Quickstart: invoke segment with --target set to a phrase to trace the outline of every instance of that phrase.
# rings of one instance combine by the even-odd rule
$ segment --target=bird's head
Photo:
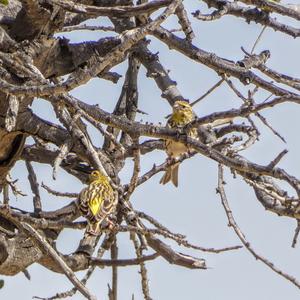
[[[89,180],[90,182],[99,181],[108,181],[107,176],[106,176],[101,172],[97,170],[95,170],[91,172],[89,176]]]
[[[181,101],[176,101],[173,106],[173,111],[176,112],[180,112],[187,111],[191,112],[192,111],[192,107],[191,106],[188,102],[180,100]]]
[[[188,102],[184,101],[176,101],[173,106],[173,113],[172,118],[175,122],[182,123],[186,123],[191,121],[193,117],[193,111],[191,106]]]

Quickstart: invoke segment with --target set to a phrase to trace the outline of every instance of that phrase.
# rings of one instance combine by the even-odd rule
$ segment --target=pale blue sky
[[[166,300],[179,300],[183,299],[196,300],[245,300],[262,299],[266,300],[299,299],[300,291],[290,283],[253,258],[245,249],[222,254],[209,254],[181,248],[168,241],[174,248],[188,254],[205,258],[210,269],[206,270],[191,270],[171,265],[161,258],[147,264],[150,282],[150,293],[153,299]],[[215,192],[217,184],[217,164],[205,157],[199,155],[181,164],[179,189],[169,185],[163,186],[158,184],[161,174],[157,175],[144,185],[138,188],[132,198],[134,207],[151,215],[175,232],[186,234],[190,242],[206,247],[221,247],[240,244],[233,231],[227,225],[227,220],[219,199]],[[300,245],[295,250],[290,247],[295,227],[295,220],[277,216],[264,210],[249,187],[238,178],[234,180],[227,169],[226,175],[228,198],[236,220],[255,249],[282,269],[300,280]],[[300,107],[293,104],[285,104],[262,113],[286,139],[288,144],[284,144],[256,119],[254,118],[261,131],[260,142],[243,154],[255,162],[267,164],[282,150],[286,148],[289,152],[279,165],[299,178],[300,176],[299,142],[296,138],[300,122]],[[220,20],[206,23],[191,19],[197,37],[194,42],[199,47],[231,60],[238,60],[244,57],[240,47],[250,50],[262,26],[252,23],[248,25],[240,19],[232,17],[225,17]],[[154,52],[159,51],[161,63],[170,71],[170,77],[178,83],[178,87],[184,96],[192,101],[196,99],[219,80],[215,72],[202,65],[195,63],[174,51],[170,51],[161,42],[153,38],[150,47]],[[31,299],[32,295],[49,296],[72,287],[68,279],[61,275],[53,273],[37,264],[28,268],[32,278],[30,282],[21,274],[11,278],[5,277],[5,288],[0,291],[0,299]],[[268,49],[272,52],[267,66],[300,78],[299,41],[268,28],[256,51]],[[165,122],[165,116],[170,113],[170,108],[165,100],[161,99],[160,92],[152,79],[146,78],[142,67],[139,77],[139,94],[140,108],[147,112],[150,116],[138,116],[137,120],[157,122]],[[102,109],[112,111],[120,93],[124,77],[115,85],[107,81],[96,79],[74,91],[74,95],[91,104],[99,104]],[[213,112],[240,106],[242,102],[224,85],[196,106],[195,111],[200,116]],[[119,300],[128,300],[134,292],[136,299],[142,299],[138,267],[119,268]],[[79,191],[83,186],[75,179],[60,170],[56,181],[51,180],[51,167],[33,164],[40,179],[56,190],[72,192]],[[111,279],[111,269],[97,270],[87,286],[101,299],[107,299],[107,284]],[[32,199],[27,182],[24,164],[20,161],[12,172],[13,178],[19,178],[21,188],[28,193],[28,197],[14,199],[14,204],[26,209],[32,209]],[[76,249],[82,233],[66,230],[58,239],[58,248],[65,253],[70,253]],[[166,155],[157,151],[142,158],[142,173],[150,169],[154,163],[164,162]],[[134,256],[133,247],[126,234],[121,234],[119,240],[120,258],[129,258]],[[51,197],[41,189],[44,208],[49,210],[63,206],[71,200]],[[46,101],[36,100],[33,105],[34,111],[39,115],[53,121],[54,115]],[[74,41],[95,40],[109,33],[96,33],[78,32],[66,35]],[[129,160],[121,174],[124,184],[130,180],[133,163]],[[205,6],[201,6],[198,1],[184,1],[190,12]],[[113,69],[124,75],[126,71],[126,62]],[[100,145],[99,133],[93,132],[95,145]],[[168,26],[179,27],[174,17]],[[261,93],[256,100],[262,101],[268,93]],[[93,22],[106,24],[105,18]],[[78,293],[73,299],[84,299]],[[83,272],[79,272],[77,277],[81,278]]]

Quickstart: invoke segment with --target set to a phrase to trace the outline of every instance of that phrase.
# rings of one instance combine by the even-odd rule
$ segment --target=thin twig
[[[277,165],[284,156],[285,155],[289,152],[287,151],[289,150],[285,149],[279,153],[268,165],[269,168],[272,169]]]
[[[3,189],[3,204],[6,206],[10,205],[9,204],[9,193],[8,184],[6,184],[8,183],[4,184]]]
[[[254,106],[255,104],[254,99],[250,97],[251,98],[248,98],[244,97],[240,91],[235,87],[232,81],[224,76],[224,78],[229,87],[233,90],[233,92],[246,104],[244,105]],[[258,117],[264,125],[268,127],[271,131],[285,143],[286,143],[285,139],[269,124],[265,117],[262,116],[260,112],[255,112],[254,115]]]
[[[298,238],[300,230],[300,220],[297,219],[297,224],[294,235],[292,242],[292,247],[295,248],[297,243]]]
[[[20,190],[18,186],[16,184],[18,180],[12,180],[11,176],[8,174],[6,177],[6,181],[7,183],[10,187],[14,195],[16,196],[20,195],[24,197],[25,196],[27,196],[27,194]]]
[[[92,265],[95,265],[101,267],[110,267],[114,266],[121,267],[134,266],[138,265],[142,262],[150,261],[155,259],[160,256],[159,255],[158,253],[153,253],[155,254],[147,255],[143,256],[139,258],[129,259],[118,259],[112,260],[114,259],[108,260],[95,258],[91,258],[90,260]]]
[[[222,204],[226,213],[226,214],[229,224],[234,230],[236,234],[241,241],[245,247],[255,258],[256,259],[261,261],[262,262],[275,272],[286,279],[291,282],[300,289],[300,282],[298,282],[295,278],[279,269],[271,262],[262,256],[257,253],[252,247],[239,227],[234,218],[228,202],[224,187],[225,182],[224,181],[223,172],[223,168],[221,164],[219,164],[218,184],[218,188],[217,191],[220,195]]]
[[[79,24],[81,25],[70,26],[66,26],[61,29],[60,32],[68,32],[82,30],[99,31],[115,31],[115,28],[111,26],[95,26],[84,24]]]
[[[117,294],[118,288],[118,270],[117,265],[113,265],[112,268],[112,287],[111,292],[109,295],[109,300],[117,300],[117,298],[118,292]],[[111,246],[111,260],[117,260],[118,256],[118,254],[117,239],[115,235],[114,240]]]
[[[254,114],[262,121],[263,125],[264,124],[272,131],[274,135],[275,135],[285,143],[286,143],[286,141],[284,137],[269,124],[265,117],[261,115],[262,114],[258,112]]]
[[[74,272],[71,269],[64,261],[47,241],[44,237],[39,234],[35,229],[28,224],[24,223],[20,223],[20,225],[28,234],[28,235],[36,241],[39,247],[43,251],[49,255],[50,255],[53,260],[58,264],[64,273],[67,277],[77,289],[81,292],[84,297],[90,300],[96,300],[96,297],[91,294],[88,290],[76,276]]]
[[[54,180],[56,180],[56,176],[58,168],[63,160],[67,155],[71,149],[73,145],[73,142],[71,138],[70,138],[63,144],[62,144],[59,150],[59,153],[55,159],[54,163],[53,164],[53,171],[52,176]]]
[[[80,115],[78,112],[75,116],[71,117],[71,114],[65,106],[56,103],[55,108],[58,117],[66,127],[73,137],[81,141],[98,170],[102,172],[105,175],[107,175],[106,171],[102,163],[99,158],[99,156],[92,143],[86,130],[85,130],[76,122]]]
[[[103,129],[101,123],[94,119],[82,109],[78,108],[76,109],[81,113],[83,117],[93,125],[99,130],[101,134],[114,144],[123,154],[125,153],[125,149],[121,143],[115,138],[115,136],[108,131]]]
[[[34,195],[33,200],[34,212],[37,213],[41,212],[42,211],[42,207],[40,195],[39,190],[39,184],[38,184],[36,175],[32,166],[30,162],[26,160],[26,167],[28,171],[28,179],[30,183],[31,189]]]
[[[199,102],[205,98],[211,93],[224,82],[224,79],[221,79],[206,92],[200,97],[194,101],[189,104],[192,106],[193,106],[197,104]]]
[[[166,232],[175,236],[179,238],[184,238],[187,236],[180,234],[176,233],[172,233],[169,229],[160,223],[152,217],[147,214],[143,212],[135,211],[136,214],[140,217],[144,219],[145,219],[156,227],[163,231],[167,231]]]
[[[149,282],[147,274],[147,269],[144,262],[141,262],[140,265],[140,271],[142,288],[143,293],[144,297],[145,300],[152,300],[149,289]],[[135,251],[138,259],[142,257],[142,250],[134,233],[131,233],[130,235],[130,239],[131,239],[134,245]]]
[[[49,300],[60,299],[64,298],[71,297],[78,291],[77,287],[75,287],[71,289],[71,290],[59,293],[49,298],[45,298],[33,297],[35,298],[45,300]],[[104,254],[107,249],[109,241],[109,237],[107,236],[106,236],[103,241],[101,245],[98,250],[97,255],[97,259],[100,259]],[[91,265],[85,275],[81,281],[82,284],[85,285],[93,273],[96,267],[96,265]]]
[[[228,10],[225,4],[223,7],[219,9],[214,11],[210,14],[200,14],[202,13],[198,10],[194,12],[192,12],[192,15],[197,19],[203,21],[211,21],[219,19],[226,14],[227,14]]]
[[[173,240],[179,245],[183,245],[184,247],[202,251],[205,252],[216,253],[220,253],[222,252],[236,250],[242,248],[240,245],[217,249],[213,248],[207,248],[195,245],[192,244],[183,238],[179,238],[173,234],[156,228],[156,229],[143,228],[131,226],[122,226],[120,225],[115,227],[115,230],[119,232],[128,232],[140,234],[144,235],[148,235],[150,234],[155,235],[155,234],[163,236],[165,238]]]
[[[135,149],[133,149],[133,155],[134,163],[133,172],[127,192],[124,200],[125,202],[129,200],[130,196],[131,196],[135,189],[138,184],[138,178],[140,170],[140,154],[139,143],[138,139],[134,139],[134,143]]]
[[[141,185],[142,184],[149,179],[159,172],[167,170],[166,169],[166,168],[179,162],[181,162],[193,156],[198,152],[195,151],[191,151],[183,154],[181,156],[171,160],[168,160],[160,165],[159,166],[153,165],[152,169],[138,178],[137,185]],[[123,187],[125,191],[129,188],[129,184],[123,186]]]
[[[265,25],[262,29],[255,42],[251,50],[251,53],[252,55],[258,43],[261,39],[264,32],[267,28],[267,25]]]
[[[60,197],[77,198],[78,198],[79,194],[77,193],[60,192],[54,190],[49,187],[42,182],[41,185],[42,189],[43,188],[49,193],[56,196]]]

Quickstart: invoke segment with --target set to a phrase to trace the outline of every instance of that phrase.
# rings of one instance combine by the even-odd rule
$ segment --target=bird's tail
[[[165,173],[161,179],[160,182],[160,184],[165,184],[169,182],[170,181],[175,185],[173,186],[178,187],[178,177],[179,163],[175,163],[177,164],[171,166],[166,169]]]
[[[86,233],[92,235],[96,236],[100,234],[101,233],[101,229],[99,225],[100,222],[91,223],[89,222],[86,228]]]

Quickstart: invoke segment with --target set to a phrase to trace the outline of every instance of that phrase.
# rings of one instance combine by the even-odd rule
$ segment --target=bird
[[[195,119],[195,114],[192,109],[191,105],[187,101],[179,100],[174,102],[173,109],[173,113],[169,118],[166,126],[170,128],[181,128],[188,124]],[[176,158],[190,150],[187,146],[182,143],[171,140],[166,140],[165,143],[166,151],[169,160]],[[170,166],[168,166],[163,176],[160,181],[160,184],[165,184],[171,181],[175,187],[178,187],[178,178],[179,162]],[[188,137],[197,138],[198,134],[196,128],[192,128],[188,133]]]
[[[98,170],[95,170],[90,173],[89,178],[89,185],[82,190],[79,195],[79,199],[78,203],[81,214],[87,219],[88,223],[86,230],[86,232],[95,235],[99,235],[101,231],[100,227],[101,223],[105,220],[111,223],[108,217],[115,212],[117,204],[117,198],[113,189],[111,185],[108,177]]]
[[[265,5],[262,5],[261,8],[264,12],[269,13],[273,12],[271,11],[273,10]],[[281,2],[281,0],[267,0],[266,3],[271,2],[269,3],[274,3],[276,4]]]

